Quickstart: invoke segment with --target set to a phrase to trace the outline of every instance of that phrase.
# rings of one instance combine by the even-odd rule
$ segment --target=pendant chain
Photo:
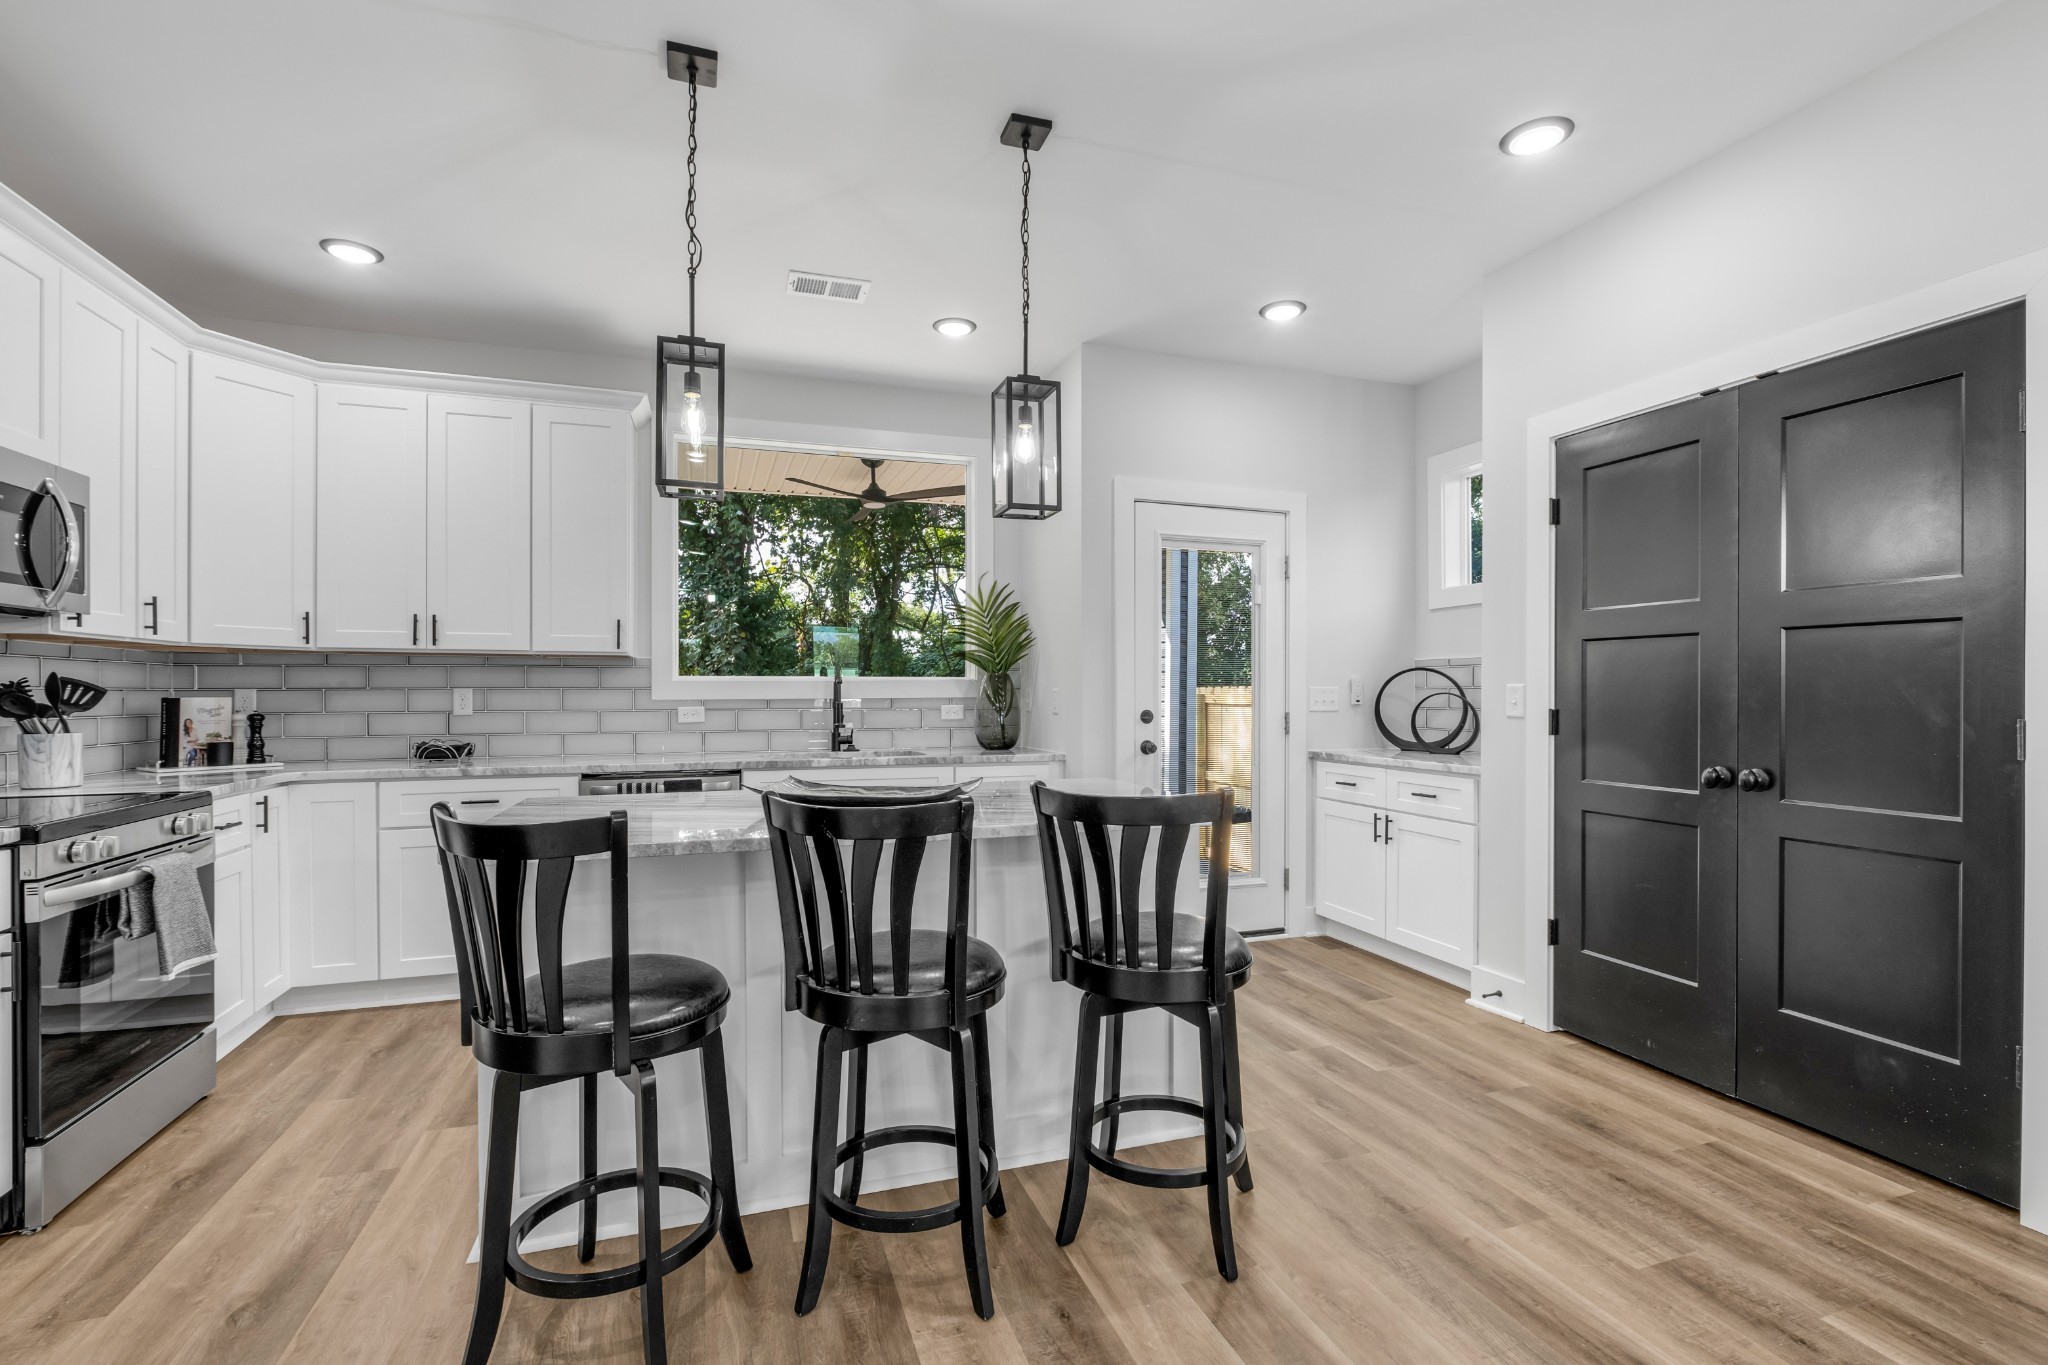
[[[1030,206],[1031,168],[1027,133],[1022,158],[1022,213],[1020,222],[1022,305],[1023,363],[1021,372],[1028,375],[1030,371],[1029,358],[1029,335],[1031,304],[1030,279]]]
[[[703,253],[697,230],[696,208],[697,132],[698,88],[694,61],[690,68],[688,118],[687,186],[685,221],[688,231],[689,333],[694,338],[697,333],[695,322],[695,284]]]

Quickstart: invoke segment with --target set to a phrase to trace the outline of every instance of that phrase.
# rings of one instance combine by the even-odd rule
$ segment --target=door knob
[[[1774,786],[1775,778],[1769,770],[1758,768],[1749,768],[1744,770],[1737,776],[1737,785],[1740,790],[1747,792],[1757,792],[1770,790]]]
[[[1139,718],[1140,722],[1144,724],[1149,724],[1153,723],[1155,716],[1153,711],[1149,709],[1145,709],[1140,711]]]
[[[1148,739],[1141,742],[1139,748],[1141,753],[1149,756],[1156,753],[1158,746],[1154,741]]]
[[[1728,767],[1716,765],[1706,768],[1700,775],[1699,784],[1702,789],[1714,789],[1730,787],[1735,783],[1735,776]]]

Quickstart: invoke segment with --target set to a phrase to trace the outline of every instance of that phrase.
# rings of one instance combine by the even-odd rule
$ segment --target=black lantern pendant
[[[724,450],[723,435],[725,346],[697,335],[694,288],[703,253],[696,226],[697,95],[699,87],[716,88],[718,53],[669,41],[667,51],[669,76],[689,84],[689,124],[685,221],[688,231],[689,324],[688,335],[658,338],[656,403],[659,420],[655,466],[656,491],[671,498],[719,498],[724,493]]]
[[[1001,144],[1022,149],[1022,213],[1020,218],[1023,362],[1020,373],[1002,381],[991,395],[994,516],[1015,519],[1046,519],[1060,511],[1061,503],[1060,385],[1029,373],[1030,276],[1030,231],[1029,227],[1030,153],[1043,147],[1052,127],[1050,120],[1012,113],[1002,133]]]

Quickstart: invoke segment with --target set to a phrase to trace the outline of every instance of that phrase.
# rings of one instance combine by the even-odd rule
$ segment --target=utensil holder
[[[20,738],[18,761],[20,786],[32,789],[70,787],[82,784],[83,773],[83,735],[75,733],[25,733]]]

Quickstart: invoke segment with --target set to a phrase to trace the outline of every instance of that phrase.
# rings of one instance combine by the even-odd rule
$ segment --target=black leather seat
[[[1168,968],[1176,970],[1199,970],[1203,965],[1205,919],[1176,912],[1172,917],[1171,940]],[[1149,968],[1159,968],[1157,915],[1149,910],[1142,913],[1140,931],[1135,942],[1135,959],[1131,965]],[[1233,977],[1248,974],[1252,965],[1251,950],[1237,931],[1226,928],[1224,932],[1224,972]],[[1097,918],[1090,921],[1088,942],[1099,943],[1105,942],[1102,921]]]
[[[710,964],[686,957],[656,954],[629,954],[628,959],[629,999],[629,1032],[634,1038],[669,1031],[721,1011],[730,1001],[730,988],[725,976]],[[563,1025],[567,1031],[607,1031],[614,1022],[610,960],[600,958],[565,964],[561,971]],[[543,1016],[543,993],[539,974],[526,977],[527,1008],[534,1017]]]
[[[943,991],[948,945],[945,931],[929,929],[912,929],[909,934],[908,991],[915,993]],[[973,998],[1001,985],[1006,977],[1006,964],[998,952],[983,940],[967,938],[965,993]],[[879,933],[873,938],[874,992],[892,996],[896,989],[892,939],[888,933]],[[822,952],[823,974],[828,980],[836,977],[837,961],[835,947],[827,946]]]

